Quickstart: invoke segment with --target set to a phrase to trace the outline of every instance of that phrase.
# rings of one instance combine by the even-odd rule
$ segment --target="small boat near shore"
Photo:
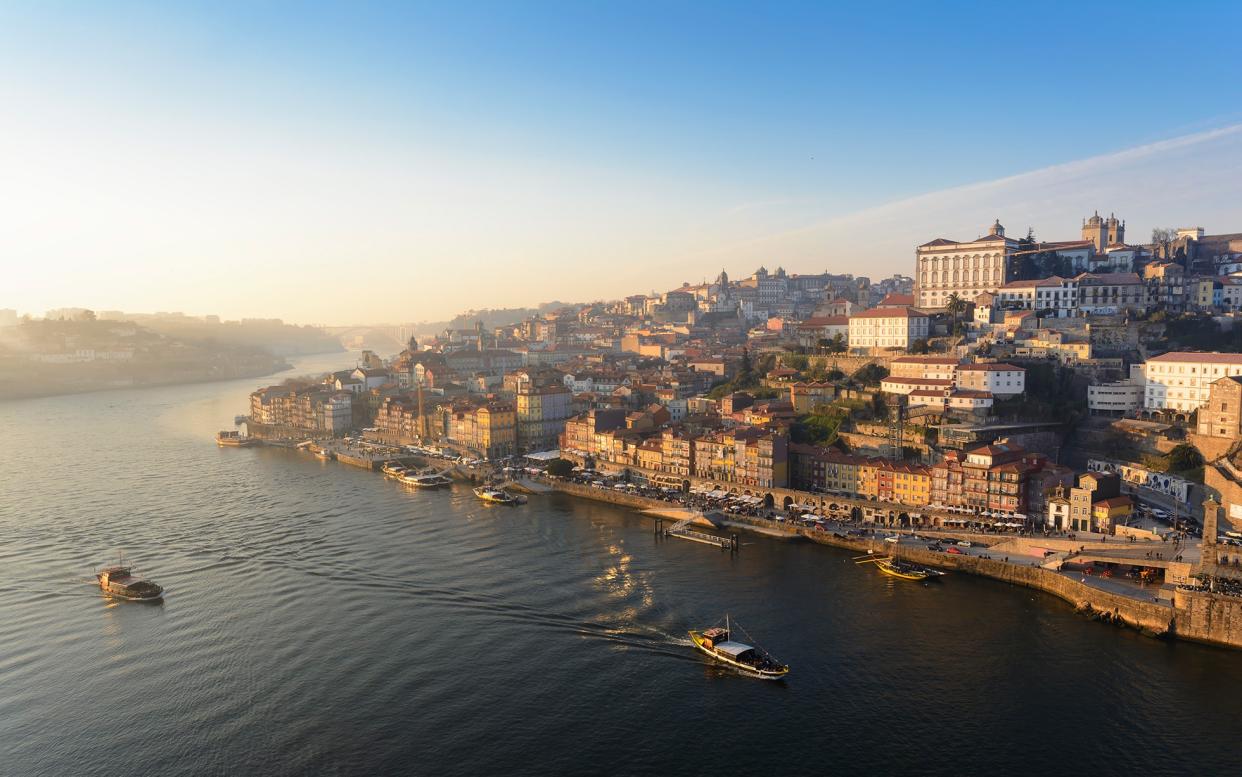
[[[260,440],[254,437],[241,435],[238,431],[232,430],[222,430],[216,434],[216,441],[219,447],[249,447],[259,444]]]
[[[695,647],[715,660],[733,668],[743,675],[768,680],[780,680],[785,678],[790,670],[789,666],[781,663],[761,648],[734,640],[730,621],[727,615],[725,627],[714,627],[701,632],[692,630],[688,632]]]
[[[405,474],[410,470],[394,461],[386,461],[381,467],[381,472],[387,476],[399,478]]]
[[[118,563],[104,567],[94,575],[100,587],[107,595],[133,601],[156,601],[163,597],[164,589],[155,583],[135,574],[131,566],[118,559]]]
[[[498,488],[489,486],[480,486],[473,489],[476,496],[482,501],[492,503],[510,505],[515,505],[523,503],[524,499],[510,494],[502,488]]]
[[[883,574],[905,580],[920,581],[945,575],[943,571],[911,562],[902,560],[891,556],[870,555],[854,559],[857,564],[874,563]]]

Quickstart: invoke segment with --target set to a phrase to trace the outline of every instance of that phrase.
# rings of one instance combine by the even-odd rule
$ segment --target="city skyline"
[[[938,236],[969,240],[999,217],[1012,234],[1072,239],[1080,219],[1099,209],[1127,218],[1134,243],[1158,227],[1228,228],[1242,156],[1237,80],[1224,68],[1196,57],[1086,58],[1073,39],[992,39],[995,25],[1050,30],[1059,20],[1028,19],[1026,11],[959,5],[938,16],[910,9],[882,20],[858,9],[751,12],[722,6],[708,23],[690,7],[671,9],[653,31],[638,11],[546,5],[525,11],[494,7],[385,9],[364,20],[334,9],[150,9],[121,14],[41,9],[3,11],[3,62],[16,77],[1,87],[15,120],[5,128],[9,225],[0,247],[15,267],[0,305],[32,312],[70,306],[139,311],[170,310],[337,325],[445,319],[470,308],[520,307],[553,300],[585,301],[674,288],[718,273],[746,274],[759,266],[880,276],[912,272],[915,245]],[[1149,40],[1161,29],[1159,8],[1100,6],[1110,21],[1105,39]],[[1239,12],[1225,4],[1202,4],[1200,22],[1226,26]],[[1195,84],[1193,112],[1172,99],[1187,84]],[[299,293],[274,296],[293,277]]]

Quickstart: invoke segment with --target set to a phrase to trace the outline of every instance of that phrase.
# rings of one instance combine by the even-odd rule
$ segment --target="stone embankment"
[[[971,574],[1042,591],[1071,603],[1079,611],[1092,618],[1134,628],[1149,636],[1178,638],[1242,649],[1242,598],[1177,588],[1171,602],[1144,599],[1100,589],[1068,574],[1041,567],[1032,559],[1017,563],[969,554],[950,554],[902,544],[899,551],[902,558],[924,565],[955,572]],[[803,536],[817,543],[862,553],[869,551],[888,554],[893,546],[877,538],[857,538],[818,529],[796,528],[757,518],[731,515],[722,523],[731,527],[750,529],[764,534],[791,537]],[[562,481],[551,484],[555,490],[581,497],[644,510],[667,510],[669,503],[619,491],[602,489]],[[1000,538],[982,535],[977,538],[987,542],[997,542]]]

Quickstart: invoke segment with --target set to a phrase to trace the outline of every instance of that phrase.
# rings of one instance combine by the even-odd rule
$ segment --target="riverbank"
[[[889,542],[875,535],[868,537],[850,537],[844,524],[830,524],[828,529],[797,527],[750,516],[730,516],[722,525],[780,538],[804,537],[816,543],[859,553],[897,553],[901,558],[942,570],[980,576],[1010,584],[1035,589],[1069,602],[1082,614],[1097,620],[1130,627],[1148,636],[1181,639],[1242,650],[1242,598],[1188,590],[1179,586],[1165,591],[1168,595],[1162,600],[1155,586],[1134,593],[1103,589],[1104,581],[1089,578],[1086,574],[1044,568],[1035,557],[1024,557],[1021,562],[995,558],[975,547],[975,552],[949,553],[931,550],[914,542]],[[649,517],[658,518],[673,509],[669,503],[632,494],[563,481],[553,481],[548,484],[557,491],[592,500],[633,507]],[[1010,540],[1002,537],[980,538],[997,545]],[[936,530],[923,529],[926,534],[939,534]]]

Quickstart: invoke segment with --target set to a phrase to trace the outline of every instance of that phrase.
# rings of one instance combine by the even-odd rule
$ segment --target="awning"
[[[537,461],[548,461],[560,458],[560,450],[551,450],[547,451],[526,454],[525,458]]]
[[[743,643],[731,641],[727,641],[715,645],[716,650],[730,656],[735,659],[742,654],[753,649],[752,647]]]

